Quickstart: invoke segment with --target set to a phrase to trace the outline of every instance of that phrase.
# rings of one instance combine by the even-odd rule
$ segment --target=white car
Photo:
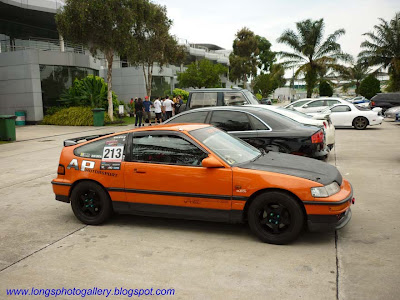
[[[379,116],[380,111],[376,110],[371,110],[366,108],[358,107],[348,102],[334,105],[323,111],[320,114],[316,113],[309,114],[316,116],[326,114],[330,112],[330,117],[335,127],[353,127],[356,129],[360,130],[364,129],[368,126],[378,125],[382,124],[384,118],[380,114]]]
[[[326,143],[329,149],[333,148],[335,141],[335,128],[330,119],[329,114],[322,116],[324,117],[318,116],[314,117],[300,112],[282,107],[275,106],[269,105],[245,105],[248,106],[259,107],[264,109],[273,111],[279,114],[294,120],[298,122],[306,125],[310,125],[317,126],[323,129],[325,135]],[[317,119],[317,117],[322,117],[320,118]]]
[[[340,98],[325,97],[321,97],[319,98],[311,98],[301,99],[288,105],[284,106],[285,108],[297,110],[297,111],[305,113],[315,113],[320,112],[333,105],[341,103],[345,104],[349,102]]]

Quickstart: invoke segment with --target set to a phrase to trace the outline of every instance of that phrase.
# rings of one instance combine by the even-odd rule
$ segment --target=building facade
[[[0,114],[13,114],[17,111],[25,111],[27,122],[35,123],[43,119],[44,114],[48,108],[57,105],[61,94],[70,87],[76,78],[80,79],[90,74],[98,75],[106,79],[107,75],[106,62],[103,58],[95,58],[81,45],[75,45],[63,40],[58,34],[54,17],[57,10],[63,5],[63,1],[39,0],[0,0]],[[132,98],[146,96],[146,89],[144,75],[141,67],[130,66],[126,61],[117,57],[113,64],[113,73],[112,86],[119,99],[127,102]],[[229,66],[229,52],[215,45],[207,44],[191,44],[184,40],[178,42],[186,46],[188,56],[185,65],[197,60],[206,59]],[[185,70],[184,65],[180,66],[168,65],[160,68],[156,65],[153,71],[152,95],[161,96],[179,85],[177,81],[177,73]],[[229,82],[226,76],[222,78],[223,85],[228,87],[234,84]]]

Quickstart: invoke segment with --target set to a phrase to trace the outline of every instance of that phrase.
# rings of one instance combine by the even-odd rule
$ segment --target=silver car
[[[396,116],[399,112],[400,114],[400,106],[396,106],[391,108],[390,108],[386,110],[384,114],[385,115],[385,119],[386,118],[395,120],[396,118]]]

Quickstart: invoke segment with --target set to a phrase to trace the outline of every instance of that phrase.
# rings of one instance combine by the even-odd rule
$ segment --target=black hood
[[[241,168],[258,170],[272,172],[294,176],[311,180],[322,184],[327,185],[335,181],[340,185],[342,184],[342,176],[336,167],[324,162],[309,158],[293,155],[275,152],[269,152],[253,161],[237,166]]]

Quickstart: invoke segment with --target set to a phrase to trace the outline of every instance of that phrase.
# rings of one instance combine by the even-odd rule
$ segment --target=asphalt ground
[[[344,177],[351,182],[355,191],[356,203],[353,207],[353,218],[347,226],[336,233],[314,233],[304,232],[296,242],[283,246],[264,244],[256,239],[245,224],[238,225],[132,216],[117,216],[103,226],[86,226],[75,218],[69,205],[55,200],[50,182],[55,176],[63,140],[92,133],[121,131],[132,127],[110,127],[98,129],[91,127],[26,126],[17,128],[18,142],[0,145],[0,299],[44,299],[44,296],[6,296],[6,289],[16,288],[37,289],[77,288],[140,289],[175,289],[175,296],[140,296],[146,299],[338,299],[399,299],[400,257],[400,189],[400,123],[385,122],[381,125],[362,131],[351,129],[337,129],[336,144],[327,162],[337,166]],[[59,296],[55,299],[80,299],[80,296]],[[110,296],[109,299],[130,299],[126,296]],[[104,296],[89,296],[85,299],[104,299]]]

